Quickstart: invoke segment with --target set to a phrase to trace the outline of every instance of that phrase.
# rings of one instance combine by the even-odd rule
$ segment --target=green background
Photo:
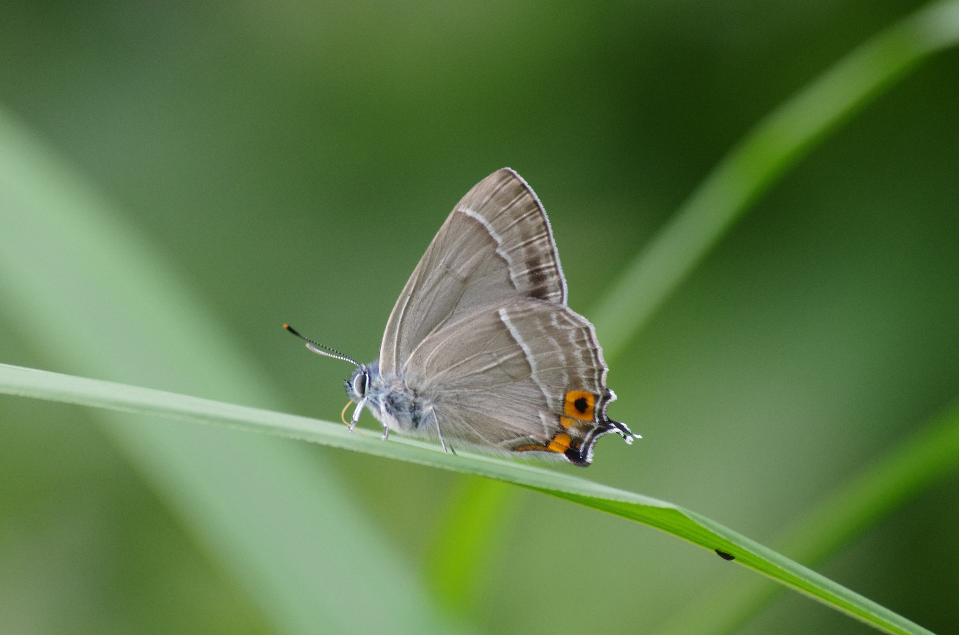
[[[278,328],[282,320],[361,359],[374,359],[388,313],[407,276],[450,208],[471,185],[499,166],[512,165],[535,187],[550,214],[575,309],[585,313],[719,159],[754,123],[860,43],[918,6],[918,2],[667,2],[7,3],[0,6],[0,107],[111,205],[110,213],[160,255],[165,271],[199,296],[213,324],[197,328],[229,343],[271,388],[257,397],[202,378],[217,366],[183,343],[189,372],[137,354],[137,340],[96,331],[86,319],[100,313],[122,322],[129,312],[95,280],[78,296],[43,300],[50,315],[38,320],[0,291],[0,361],[156,387],[335,420],[343,402],[344,365],[310,356]],[[958,65],[954,50],[927,61],[832,135],[759,200],[612,365],[609,381],[620,397],[610,412],[645,437],[631,449],[606,438],[583,476],[682,504],[770,545],[840,483],[893,448],[958,396]],[[499,632],[645,632],[686,625],[689,605],[757,577],[654,531],[536,494],[511,493],[465,604],[452,606],[431,590],[427,567],[466,479],[448,473],[325,449],[302,450],[326,474],[324,509],[343,534],[364,539],[339,559],[368,575],[334,606],[317,605],[289,623],[231,563],[198,516],[175,505],[177,488],[158,489],[157,464],[131,452],[91,411],[5,398],[0,401],[0,632],[93,632],[428,631],[453,628]],[[936,632],[958,632],[958,474],[873,525],[813,568]],[[749,632],[862,632],[864,626],[790,593],[739,628]],[[398,569],[441,610],[407,625],[390,616]],[[306,556],[344,554],[345,546],[321,532],[296,547],[279,531],[260,545],[265,565],[282,546]],[[33,323],[80,342],[95,355],[81,363],[46,345]],[[334,568],[301,586],[307,601],[346,586]],[[210,464],[231,467],[230,438],[257,436],[215,432]],[[35,259],[67,275],[73,266],[55,246]],[[268,490],[240,506],[286,497]],[[165,301],[143,288],[144,305]]]

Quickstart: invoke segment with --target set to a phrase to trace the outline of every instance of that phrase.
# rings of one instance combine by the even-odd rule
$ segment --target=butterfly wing
[[[542,205],[533,191],[513,169],[503,168],[491,174],[471,189],[455,207],[434,238],[409,279],[389,318],[382,342],[379,362],[380,372],[398,374],[412,351],[431,333],[480,309],[516,297],[538,299],[565,305],[567,298],[566,286],[551,229]]]
[[[606,417],[607,404],[616,397],[606,386],[607,369],[591,323],[562,304],[536,299],[517,298],[508,304],[487,306],[432,333],[412,352],[402,372],[406,384],[431,404],[444,439],[504,451],[548,454],[581,465],[590,465],[594,443],[600,435],[618,431],[630,443],[633,437],[627,427]]]

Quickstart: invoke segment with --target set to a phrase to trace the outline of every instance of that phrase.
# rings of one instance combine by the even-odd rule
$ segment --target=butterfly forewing
[[[566,304],[566,287],[550,226],[542,206],[531,188],[513,170],[506,168],[494,172],[471,189],[455,207],[433,240],[409,279],[389,318],[382,343],[379,363],[381,372],[397,373],[410,353],[431,333],[480,309],[516,297],[539,299]]]
[[[560,454],[579,464],[589,464],[593,445],[597,436],[617,429],[606,417],[606,408],[611,396],[605,385],[606,367],[590,322],[561,304],[532,299],[517,298],[508,304],[489,306],[428,336],[412,353],[401,372],[407,383],[432,404],[445,436],[468,443],[510,451]]]

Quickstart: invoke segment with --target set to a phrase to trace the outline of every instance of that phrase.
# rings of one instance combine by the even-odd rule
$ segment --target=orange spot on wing
[[[566,429],[570,428],[576,425],[577,421],[574,419],[566,416],[562,416],[559,418],[559,422],[562,427]]]
[[[553,438],[548,445],[547,449],[552,452],[563,453],[569,448],[571,441],[571,437],[565,433],[558,433]]]
[[[585,390],[571,390],[565,393],[564,402],[564,415],[567,417],[584,421],[589,420],[593,420],[596,398],[594,394]]]
[[[546,452],[563,454],[570,448],[572,440],[571,436],[563,432],[558,432],[546,445],[534,444],[522,444],[512,449],[516,452]]]
[[[532,444],[523,444],[513,448],[513,451],[518,452],[543,452],[548,451],[546,447],[542,445]]]

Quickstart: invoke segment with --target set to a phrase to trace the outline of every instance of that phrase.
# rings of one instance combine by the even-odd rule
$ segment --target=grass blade
[[[667,502],[603,485],[529,464],[465,453],[457,456],[442,453],[433,444],[409,440],[382,441],[377,433],[366,431],[349,432],[342,426],[308,418],[138,387],[0,364],[0,393],[106,409],[240,428],[247,431],[287,437],[401,461],[490,478],[535,490],[629,519],[667,532],[710,551],[731,554],[735,563],[751,568],[776,581],[881,630],[894,633],[925,633],[924,628],[763,546],[707,518]]]
[[[682,205],[656,237],[633,260],[608,290],[591,316],[604,340],[609,360],[614,360],[715,244],[768,188],[826,135],[857,112],[873,98],[929,56],[958,43],[958,8],[955,2],[937,2],[904,19],[864,43],[766,117],[729,152]]]
[[[449,500],[449,508],[442,520],[442,527],[433,531],[434,537],[426,563],[427,580],[433,591],[446,608],[472,620],[473,624],[485,628],[485,618],[476,607],[476,601],[483,599],[483,593],[492,583],[483,580],[488,571],[477,568],[489,559],[492,547],[499,545],[507,521],[520,504],[519,494],[505,483],[480,479],[476,477],[464,477],[457,486],[458,493]]]
[[[953,405],[888,454],[862,471],[807,513],[798,517],[803,523],[783,534],[779,547],[808,564],[815,564],[830,556],[834,551],[857,536],[889,512],[899,507],[933,485],[954,475],[958,468],[959,454],[958,408]],[[659,633],[687,632],[721,634],[736,633],[743,624],[766,605],[779,591],[764,581],[752,581],[741,587],[707,587],[704,596],[693,598],[693,604],[679,611],[660,628]]]

